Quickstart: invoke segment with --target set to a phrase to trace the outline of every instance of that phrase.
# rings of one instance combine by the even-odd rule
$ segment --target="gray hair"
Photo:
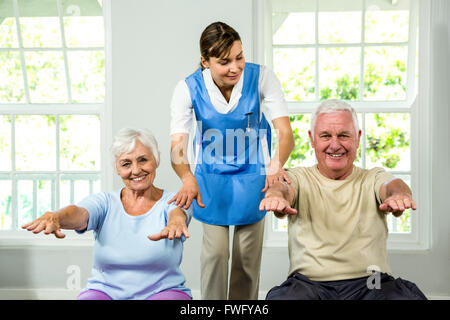
[[[150,130],[146,129],[140,129],[122,128],[116,135],[112,144],[111,149],[113,155],[116,159],[124,153],[129,153],[134,149],[137,138],[145,146],[152,150],[153,155],[155,159],[157,166],[159,166],[160,158],[160,153],[158,148],[158,144],[154,136]]]
[[[336,99],[331,99],[322,102],[317,108],[312,117],[311,122],[311,134],[314,139],[314,131],[315,125],[317,118],[320,114],[328,113],[332,113],[344,111],[347,111],[351,113],[355,130],[356,136],[359,131],[359,126],[357,114],[351,105],[344,101]]]

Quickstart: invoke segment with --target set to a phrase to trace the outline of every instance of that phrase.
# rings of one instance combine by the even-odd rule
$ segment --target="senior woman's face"
[[[122,179],[126,187],[134,191],[144,191],[151,187],[153,183],[157,166],[152,150],[144,145],[137,138],[135,148],[129,153],[125,153],[119,156],[116,160],[116,167],[119,175]]]

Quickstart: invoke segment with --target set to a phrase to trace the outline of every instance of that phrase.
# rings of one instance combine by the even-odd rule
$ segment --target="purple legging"
[[[192,300],[192,298],[186,293],[180,290],[173,289],[159,292],[150,296],[147,300]],[[103,292],[98,290],[89,289],[83,292],[78,295],[77,300],[111,300],[113,299]]]

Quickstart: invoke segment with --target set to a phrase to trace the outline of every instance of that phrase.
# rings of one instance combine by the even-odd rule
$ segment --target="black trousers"
[[[384,273],[379,273],[378,284],[374,281],[374,276],[354,279],[334,281],[313,281],[299,273],[295,273],[279,286],[272,288],[266,296],[266,300],[428,300],[425,296],[415,284],[409,281],[399,278],[396,279],[389,275]]]

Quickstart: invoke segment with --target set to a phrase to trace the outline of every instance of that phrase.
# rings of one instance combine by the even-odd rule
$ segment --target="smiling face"
[[[330,179],[339,180],[344,179],[351,174],[354,160],[355,160],[360,141],[361,131],[355,133],[355,129],[352,116],[349,111],[340,111],[336,112],[319,114],[317,118],[314,130],[314,138],[309,130],[310,139],[318,162],[318,167],[321,174]]]
[[[219,57],[210,57],[207,61],[202,55],[201,59],[202,67],[210,69],[212,77],[216,85],[221,89],[231,88],[236,85],[240,78],[244,69],[245,65],[245,58],[242,50],[242,46],[241,41],[235,40],[227,56]]]
[[[118,174],[122,179],[126,188],[132,191],[143,192],[152,187],[155,178],[157,165],[151,149],[147,147],[138,139],[136,139],[135,147],[131,152],[122,154],[116,158],[116,166]]]

